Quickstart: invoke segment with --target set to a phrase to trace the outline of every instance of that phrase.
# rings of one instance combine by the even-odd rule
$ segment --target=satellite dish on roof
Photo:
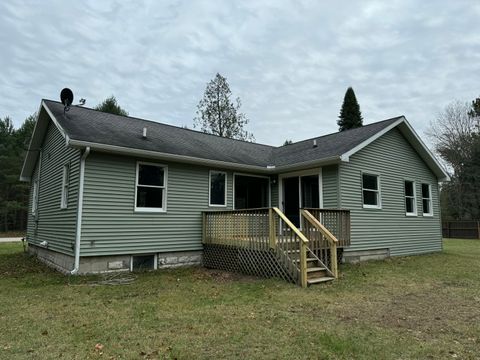
[[[64,111],[68,111],[71,104],[72,104],[74,97],[73,93],[69,88],[65,88],[61,91],[60,96],[60,98],[62,103],[64,106]]]

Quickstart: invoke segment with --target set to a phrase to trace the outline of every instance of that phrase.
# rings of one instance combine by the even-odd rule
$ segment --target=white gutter
[[[80,251],[81,229],[82,222],[83,202],[84,181],[85,167],[85,161],[90,152],[90,147],[86,147],[80,161],[80,168],[79,191],[77,213],[77,225],[76,229],[75,250],[75,256],[74,269],[70,273],[73,275],[77,273],[79,269],[80,261]]]
[[[69,139],[69,145],[77,148],[90,147],[96,151],[125,155],[149,158],[155,158],[167,161],[171,161],[196,164],[206,166],[212,166],[244,171],[259,172],[265,174],[274,174],[287,171],[293,171],[308,166],[312,167],[337,163],[340,161],[340,156],[335,156],[318,160],[318,159],[308,161],[290,165],[276,166],[269,165],[267,166],[249,165],[216,160],[206,159],[183,155],[179,155],[159,152],[155,151],[124,147],[120,146],[96,143],[72,139]]]

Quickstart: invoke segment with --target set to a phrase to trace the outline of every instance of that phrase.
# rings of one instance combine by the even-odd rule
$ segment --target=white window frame
[[[63,165],[63,171],[62,182],[61,197],[60,208],[63,209],[67,209],[68,207],[69,181],[70,183],[70,164],[68,163]]]
[[[209,173],[209,180],[208,184],[209,188],[209,197],[208,201],[209,203],[209,207],[227,207],[227,193],[228,185],[227,187],[228,181],[228,176],[227,172],[223,171],[215,170],[210,170]],[[212,174],[224,174],[225,176],[225,189],[224,200],[224,204],[211,204],[211,182]]]
[[[145,254],[136,254],[130,255],[130,272],[133,272],[133,257],[136,256],[149,256],[153,255],[154,257],[154,269],[152,270],[157,270],[158,268],[158,253],[153,254],[149,253]]]
[[[38,203],[38,180],[35,180],[33,184],[33,190],[32,203],[32,207],[31,212],[32,210],[32,215],[36,215]]]
[[[167,195],[168,173],[168,166],[163,164],[148,162],[141,161],[137,161],[136,166],[136,176],[135,187],[134,212],[146,212],[163,213],[167,212]],[[138,186],[146,187],[159,188],[163,189],[162,204],[162,208],[138,207],[137,204],[137,200]],[[139,169],[140,165],[145,165],[154,166],[158,167],[163,168],[164,173],[163,186],[149,185],[143,185],[138,183],[139,179]]]
[[[429,196],[428,198],[424,198],[423,195],[423,190],[421,187],[422,203],[422,212],[423,216],[428,217],[433,217],[433,208],[432,189],[432,185],[429,183],[421,183],[422,188],[424,186],[422,185],[427,185],[429,190]],[[429,212],[427,213],[425,213],[423,203],[424,200],[428,200],[429,202]]]
[[[382,209],[381,187],[381,181],[380,174],[372,172],[364,171],[366,172],[361,172],[361,179],[360,177],[361,185],[361,192],[362,204],[363,208],[368,209]],[[375,176],[377,179],[377,190],[369,189],[363,187],[363,175]],[[364,201],[364,191],[369,191],[378,193],[377,194],[378,200],[378,204],[376,205],[365,204]]]
[[[416,187],[416,182],[410,179],[404,179],[404,200],[405,212],[406,216],[417,216],[418,214],[417,206]],[[412,183],[413,189],[413,196],[407,196],[405,189],[405,183],[408,182]],[[413,198],[413,212],[407,212],[407,208],[406,201],[407,198]]]

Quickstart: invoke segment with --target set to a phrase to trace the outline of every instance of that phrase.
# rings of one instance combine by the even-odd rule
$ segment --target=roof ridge
[[[128,115],[119,115],[101,111],[90,107],[84,106],[73,105],[74,107],[84,109],[109,115],[110,116],[115,116],[132,119],[134,120],[152,123],[164,126],[172,127],[181,130],[190,131],[195,133],[207,135],[229,140],[238,141],[243,143],[247,143],[271,148],[273,149],[278,147],[275,146],[261,143],[253,142],[237,139],[229,138],[192,129],[178,126],[148,119],[145,119]],[[61,102],[53,100],[47,99],[42,99],[42,101],[46,101],[64,105]]]

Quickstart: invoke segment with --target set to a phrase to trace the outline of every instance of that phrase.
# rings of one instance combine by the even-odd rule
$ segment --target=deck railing
[[[303,209],[306,210],[322,224],[338,241],[337,247],[342,248],[350,246],[351,239],[350,230],[350,211],[341,209],[328,209],[308,208]]]
[[[302,231],[309,240],[309,248],[310,250],[328,270],[333,277],[338,278],[337,247],[339,242],[338,239],[307,210],[303,209],[301,210],[302,226]]]
[[[324,265],[333,278],[338,276],[336,253],[336,248],[339,242],[329,228],[323,225],[314,214],[316,209],[302,210],[302,231],[295,226],[277,207],[240,210],[212,211],[203,212],[203,235],[204,251],[210,251],[208,261],[219,268],[245,271],[250,274],[264,276],[280,276],[286,280],[295,282],[303,287],[307,287],[307,258],[315,257]],[[346,217],[342,211],[340,219]],[[347,224],[345,222],[340,229]],[[347,233],[342,230],[341,234]]]

